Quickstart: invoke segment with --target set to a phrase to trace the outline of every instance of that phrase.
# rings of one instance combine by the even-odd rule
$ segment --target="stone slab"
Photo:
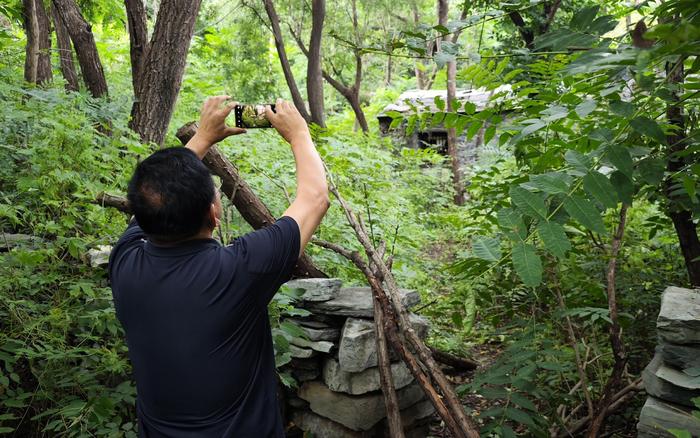
[[[356,373],[364,370],[368,368],[377,366],[376,343],[376,336],[374,328],[374,322],[370,320],[355,318],[348,318],[342,330],[338,352],[340,366],[343,371]],[[429,324],[427,319],[411,313],[410,317],[413,327],[419,337],[423,338],[427,336],[429,328]],[[392,349],[390,356],[394,361],[398,359]]]
[[[290,347],[290,353],[292,358],[296,358],[303,359],[310,358],[316,354],[314,350],[306,348],[301,348],[294,345],[290,343],[289,349]]]
[[[656,354],[652,360],[642,373],[643,381],[647,393],[661,400],[690,407],[695,406],[691,400],[696,397],[700,397],[700,378],[690,376],[679,370],[674,369],[664,364],[660,354]]]
[[[664,292],[662,297],[661,308],[657,321],[657,332],[659,336],[663,341],[676,344],[687,344],[700,343],[700,291],[675,287],[668,287]]]
[[[637,428],[639,438],[674,437],[668,430],[675,429],[687,430],[694,437],[700,436],[700,419],[693,416],[688,408],[663,401],[653,397],[648,397],[641,411]]]
[[[659,344],[658,349],[663,359],[664,363],[675,367],[679,369],[684,369],[700,367],[700,344],[689,344],[683,345],[663,342]]]
[[[312,341],[296,337],[295,337],[290,340],[291,344],[298,347],[307,348],[323,353],[329,353],[334,346],[333,342],[325,341]]]
[[[357,431],[367,431],[371,429],[386,416],[385,406],[381,392],[370,393],[357,396],[353,396],[332,391],[325,385],[317,381],[303,383],[298,393],[299,397],[309,402],[312,411],[321,416],[339,423],[348,428]],[[400,409],[412,406],[423,398],[424,394],[419,385],[414,383],[397,391]]]
[[[305,332],[307,336],[310,341],[329,341],[333,342],[338,340],[340,336],[340,328],[329,327],[327,328],[314,328],[301,326],[300,328]]]
[[[336,298],[342,285],[342,280],[335,278],[310,278],[306,279],[298,279],[287,282],[285,286],[292,289],[301,289],[304,291],[300,298],[301,300],[309,302],[321,302],[330,300]]]
[[[112,248],[112,246],[108,245],[101,245],[89,250],[86,255],[89,265],[94,268],[96,267],[107,266]]]
[[[334,358],[328,358],[325,362],[323,370],[323,379],[325,384],[333,391],[342,392],[353,395],[360,395],[369,392],[379,390],[381,386],[379,368],[375,367],[369,368],[358,373],[354,373],[346,372],[341,369],[338,361]],[[391,370],[393,378],[394,388],[400,389],[410,384],[413,380],[412,374],[403,362],[391,363]]]
[[[302,305],[313,313],[345,316],[371,318],[373,317],[373,300],[371,288],[367,287],[350,287],[348,288],[341,288],[336,298],[327,301],[319,302],[310,302]],[[420,297],[417,291],[406,289],[400,289],[400,293],[402,302],[406,308],[412,307],[420,302]]]

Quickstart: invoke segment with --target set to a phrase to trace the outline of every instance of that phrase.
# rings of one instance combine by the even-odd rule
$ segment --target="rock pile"
[[[365,438],[386,435],[386,415],[377,364],[372,294],[369,287],[342,287],[341,281],[336,279],[301,279],[288,282],[286,287],[304,290],[300,306],[310,311],[311,315],[301,318],[289,318],[306,332],[308,339],[295,338],[291,342],[293,360],[286,367],[299,383],[299,389],[287,394],[286,416],[300,429],[317,438]],[[394,356],[391,367],[407,437],[427,437],[427,424],[434,409],[406,366]],[[425,337],[429,328],[427,320],[412,313],[411,318],[414,328],[420,336]],[[421,300],[415,290],[401,290],[402,300],[409,309]]]
[[[691,400],[700,396],[700,291],[673,287],[668,287],[663,294],[660,313],[657,320],[658,344],[655,357],[645,369],[642,376],[645,388],[649,396],[640,414],[640,419],[637,427],[640,437],[670,437],[675,436],[668,429],[686,430],[693,437],[700,436],[700,419],[692,415],[692,410],[699,410]]]

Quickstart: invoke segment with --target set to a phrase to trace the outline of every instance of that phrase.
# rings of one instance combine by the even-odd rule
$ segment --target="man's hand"
[[[307,124],[294,105],[287,101],[281,99],[277,99],[274,113],[269,106],[266,106],[266,116],[273,126],[288,143],[293,144],[299,141],[306,141],[311,139],[309,130]]]
[[[207,98],[203,104],[201,111],[199,124],[197,132],[187,144],[186,147],[194,151],[200,159],[204,157],[211,146],[229,136],[245,133],[245,129],[227,126],[225,120],[237,103],[235,102],[225,102],[231,97],[222,95]]]

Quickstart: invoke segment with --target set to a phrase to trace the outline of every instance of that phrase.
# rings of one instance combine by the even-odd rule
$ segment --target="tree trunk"
[[[464,205],[464,192],[461,180],[461,172],[458,154],[458,149],[456,132],[456,128],[447,128],[447,135],[448,154],[450,158],[453,179],[454,195],[454,201],[456,205]],[[447,107],[449,112],[453,111],[452,103],[456,96],[456,61],[447,62]],[[438,14],[439,24],[444,26],[447,24],[448,12],[448,0],[438,0]],[[448,37],[444,36],[441,41],[447,41]]]
[[[323,23],[325,18],[325,0],[312,0],[312,25],[307,60],[307,94],[311,116],[311,121],[322,127],[325,127],[324,113],[323,80],[321,62],[321,43],[323,27]]]
[[[51,36],[50,23],[43,4],[42,0],[23,0],[23,5],[24,25],[27,37],[24,77],[27,82],[39,84],[43,84],[52,81],[51,60],[50,52],[51,44]]]
[[[149,47],[147,21],[146,11],[142,0],[124,0],[127,15],[128,29],[130,41],[130,54],[132,77],[132,82],[135,97],[138,101],[139,97],[136,93],[140,91],[140,80],[142,76],[142,69],[143,61],[148,52]]]
[[[271,24],[271,28],[273,33],[276,48],[285,79],[291,94],[294,105],[307,122],[312,119],[307,110],[303,99],[294,78],[284,45],[282,33],[279,23],[279,18],[274,6],[273,0],[264,0],[264,6]]]
[[[67,28],[61,17],[57,12],[56,7],[51,8],[58,49],[60,64],[60,70],[66,82],[65,88],[69,91],[79,91],[79,81],[73,60],[73,50]]]
[[[182,82],[187,54],[194,31],[195,22],[202,0],[164,0],[160,5],[154,31],[148,49],[143,57],[137,81],[136,99],[132,108],[130,127],[139,134],[143,142],[153,142],[159,145],[163,143]]]
[[[78,6],[74,0],[53,0],[53,4],[58,14],[62,19],[65,24],[76,52],[83,78],[88,89],[95,98],[107,95],[108,89],[102,66],[93,35],[91,31],[91,26],[83,17]]]
[[[673,222],[678,238],[691,285],[700,287],[700,240],[698,236],[696,225],[693,221],[691,212],[683,208],[682,204],[673,200],[671,186],[673,179],[666,182],[666,195],[669,201],[668,214]],[[687,165],[686,160],[682,157],[678,157],[677,153],[683,151],[687,146],[687,137],[682,105],[677,93],[673,91],[672,95],[674,102],[667,106],[666,115],[668,122],[677,128],[667,136],[668,150],[668,170],[670,174],[676,174]],[[668,83],[682,85],[684,78],[683,57],[675,63],[668,63],[666,68]]]

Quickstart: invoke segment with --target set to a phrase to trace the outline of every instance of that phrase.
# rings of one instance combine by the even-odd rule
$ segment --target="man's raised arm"
[[[305,121],[294,106],[289,102],[277,99],[274,113],[268,105],[266,109],[266,114],[271,123],[291,146],[295,158],[297,178],[297,189],[295,199],[283,215],[293,218],[300,227],[300,255],[318,226],[329,207],[328,190],[323,163],[312,141],[310,133]]]

